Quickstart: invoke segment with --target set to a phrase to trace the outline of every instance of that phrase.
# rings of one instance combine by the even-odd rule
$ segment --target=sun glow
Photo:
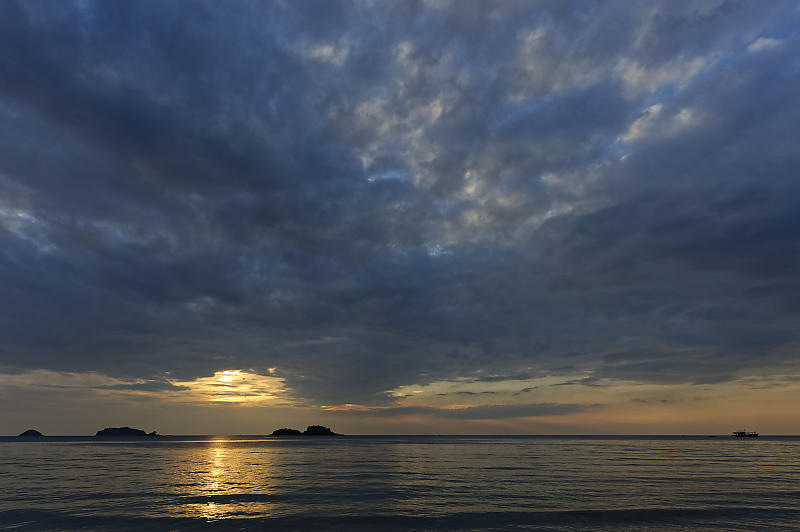
[[[218,376],[218,380],[222,382],[228,383],[234,381],[235,378],[242,375],[242,372],[238,370],[225,370],[227,371],[216,372],[214,376]]]
[[[240,370],[223,370],[215,372],[213,376],[199,378],[191,381],[175,382],[174,384],[187,387],[191,395],[213,403],[238,403],[252,405],[274,404],[287,394],[283,378],[271,375],[267,376]]]

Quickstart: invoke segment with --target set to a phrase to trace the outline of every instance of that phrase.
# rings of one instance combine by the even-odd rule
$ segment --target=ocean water
[[[39,442],[0,437],[0,529],[25,530],[467,530],[565,530],[590,529],[671,530],[767,530],[800,529],[800,438],[528,437],[277,437],[173,437],[157,440],[107,441],[90,438],[47,438]]]

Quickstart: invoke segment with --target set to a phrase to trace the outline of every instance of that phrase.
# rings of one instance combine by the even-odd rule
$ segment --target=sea
[[[139,530],[341,530],[345,531],[428,530],[800,530],[800,437],[670,437],[592,436],[572,437],[368,436],[343,437],[174,436],[157,439],[106,440],[90,437],[0,438],[0,530]]]

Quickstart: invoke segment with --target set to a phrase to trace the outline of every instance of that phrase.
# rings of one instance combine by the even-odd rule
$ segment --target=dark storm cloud
[[[523,380],[530,379],[535,377],[535,375],[529,372],[523,372],[525,371],[512,374],[504,375],[492,375],[480,376],[474,379],[473,378],[474,382],[499,382],[513,380]]]
[[[96,388],[101,389],[117,390],[128,391],[144,391],[149,392],[172,391],[185,391],[190,389],[188,387],[175,385],[171,383],[163,381],[147,381],[139,383],[128,383],[102,386]]]
[[[619,378],[656,382],[719,383],[770,365],[790,371],[800,310],[798,212],[800,155],[793,140],[800,120],[797,9],[792,2],[706,2],[431,2],[363,3],[3,2],[0,14],[0,363],[12,369],[88,370],[156,384],[236,367],[281,376],[297,396],[322,404],[391,402],[385,392],[399,386],[458,378],[486,382],[589,373],[586,383]]]

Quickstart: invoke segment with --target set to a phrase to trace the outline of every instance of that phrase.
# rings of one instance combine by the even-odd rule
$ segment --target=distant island
[[[301,432],[296,429],[283,428],[274,430],[271,436],[295,436],[299,435],[308,436],[339,436],[342,435],[334,432],[329,428],[319,425],[312,425],[307,427],[305,431]]]
[[[336,433],[332,432],[330,428],[319,425],[311,425],[313,426],[308,426],[306,430],[301,434],[306,435],[311,435],[315,436],[322,435],[341,435]]]
[[[148,433],[142,430],[128,427],[106,428],[98,431],[95,435],[97,437],[155,437],[161,436],[154,431]]]
[[[281,428],[282,429],[277,429],[273,431],[271,435],[274,436],[301,435],[303,433],[297,429]]]
[[[37,430],[33,429],[29,429],[18,435],[18,437],[43,437],[44,435],[40,432]]]

